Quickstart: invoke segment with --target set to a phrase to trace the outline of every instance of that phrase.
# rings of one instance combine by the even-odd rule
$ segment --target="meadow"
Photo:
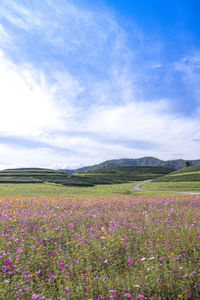
[[[17,196],[15,197],[22,196],[40,196],[38,197],[45,196],[76,196],[110,196],[122,194],[132,195],[136,195],[141,193],[132,189],[133,184],[138,183],[134,181],[129,183],[115,184],[96,185],[91,187],[73,186],[66,186],[48,182],[42,183],[30,183],[22,184],[18,183],[14,184],[6,184],[0,183],[0,196],[12,196],[10,197]]]
[[[163,193],[168,191],[181,192],[199,192],[200,194],[200,181],[192,181],[180,182],[182,181],[176,182],[171,181],[169,182],[151,182],[143,184],[141,188],[146,190],[157,191],[162,191]]]
[[[200,299],[200,266],[199,262],[200,230],[199,224],[200,214],[200,196],[194,195],[122,195],[115,196],[56,196],[31,197],[25,196],[8,196],[0,197],[0,222],[1,226],[0,253],[0,291],[1,299],[89,299],[157,299]]]

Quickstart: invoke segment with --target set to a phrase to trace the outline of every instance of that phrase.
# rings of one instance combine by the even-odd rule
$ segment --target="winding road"
[[[136,184],[135,184],[131,187],[135,190],[145,192],[159,192],[174,193],[188,194],[193,195],[200,195],[200,192],[191,192],[175,191],[167,191],[161,190],[163,191],[155,190],[146,190],[139,187],[144,184],[153,181],[151,180],[145,180],[147,181],[140,182]]]

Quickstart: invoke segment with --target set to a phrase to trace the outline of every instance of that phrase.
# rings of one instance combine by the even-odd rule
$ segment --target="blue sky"
[[[0,158],[0,168],[29,166],[59,168],[73,168],[96,163],[109,159],[124,158],[135,158],[145,156],[155,156],[162,159],[200,159],[200,153],[200,22],[198,14],[200,7],[199,1],[191,0],[166,0],[160,1],[152,0],[134,1],[98,0],[94,2],[88,1],[56,0],[33,1],[23,0],[0,0]]]

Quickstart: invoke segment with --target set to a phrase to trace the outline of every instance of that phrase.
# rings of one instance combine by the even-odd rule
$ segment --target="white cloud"
[[[38,135],[42,132],[51,132],[55,130],[64,130],[68,128],[73,118],[74,111],[70,102],[77,92],[75,92],[78,88],[76,83],[72,77],[65,75],[65,101],[63,104],[63,95],[59,95],[58,88],[63,84],[58,75],[58,85],[49,85],[46,80],[44,74],[35,70],[29,65],[16,65],[5,58],[1,51],[0,53],[0,80],[1,84],[0,93],[0,112],[1,116],[0,121],[0,133],[4,135],[12,135],[28,137],[33,137]]]

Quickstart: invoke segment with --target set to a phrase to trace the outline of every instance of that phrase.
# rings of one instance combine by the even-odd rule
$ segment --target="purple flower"
[[[40,298],[41,296],[42,298],[42,294],[33,294],[32,297],[32,299],[36,300]]]
[[[5,265],[10,263],[10,259],[7,259],[4,263]]]

